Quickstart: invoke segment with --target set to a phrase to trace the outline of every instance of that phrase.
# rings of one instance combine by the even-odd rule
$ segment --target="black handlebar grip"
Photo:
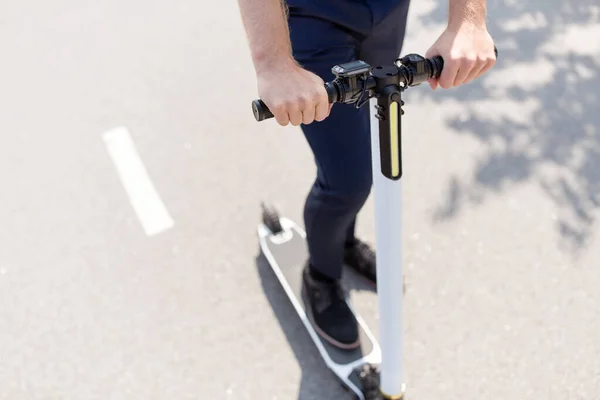
[[[432,78],[439,78],[443,69],[444,61],[442,56],[438,55],[430,59],[431,64],[432,68],[431,75]]]
[[[254,100],[252,103],[252,108],[255,119],[260,122],[266,119],[273,118],[273,115],[266,105],[263,101],[259,99],[260,100]]]
[[[430,61],[432,65],[432,77],[439,78],[443,69],[444,61],[442,57],[438,55],[430,59]],[[498,51],[496,47],[497,46],[494,46],[494,50],[496,58],[498,57]]]
[[[259,99],[252,102],[252,108],[255,119],[259,122],[268,119],[273,118],[274,116],[267,106],[262,100]],[[328,97],[328,101],[330,104],[338,101],[338,92],[333,83],[329,82],[324,84]]]

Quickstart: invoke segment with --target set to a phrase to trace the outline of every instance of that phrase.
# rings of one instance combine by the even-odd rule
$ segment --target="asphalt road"
[[[256,96],[254,76],[235,2],[84,1],[64,0],[49,2],[28,0],[0,4],[0,183],[0,400],[170,399],[343,399],[345,395],[324,366],[275,279],[260,259],[256,231],[261,199],[273,200],[289,217],[301,222],[303,201],[315,172],[311,154],[298,128],[254,122],[249,104]],[[597,400],[600,387],[600,230],[598,223],[600,196],[600,10],[596,0],[489,3],[490,28],[501,55],[496,68],[481,80],[459,89],[432,92],[426,85],[407,92],[404,120],[404,236],[406,280],[405,344],[407,396],[413,400],[549,399]],[[126,128],[160,201],[145,215],[135,196],[150,196],[148,186],[127,187],[104,134],[118,127]],[[432,1],[413,2],[405,52],[424,53],[443,28],[445,10]],[[372,292],[352,291],[352,301],[378,333],[376,299]],[[361,236],[372,243],[374,230],[371,198],[358,221]],[[154,230],[143,224],[154,217]],[[136,166],[134,158],[121,165]]]

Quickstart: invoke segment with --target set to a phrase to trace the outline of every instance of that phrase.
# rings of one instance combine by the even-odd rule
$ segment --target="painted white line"
[[[142,161],[128,130],[124,127],[119,127],[104,133],[103,138],[109,154],[112,159],[125,190],[146,234],[150,236],[160,233],[172,227],[174,223],[152,182]]]

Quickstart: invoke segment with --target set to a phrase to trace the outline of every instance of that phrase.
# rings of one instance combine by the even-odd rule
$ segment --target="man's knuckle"
[[[455,61],[458,65],[463,66],[469,66],[474,64],[475,62],[475,56],[472,55],[467,53],[468,54],[463,54],[458,57]]]
[[[322,98],[322,94],[320,91],[316,90],[315,90],[311,93],[310,97],[311,101],[315,103],[319,103]]]
[[[298,103],[298,99],[296,98],[290,98],[285,101],[285,108],[289,111],[291,111],[295,110],[299,108]]]
[[[286,104],[284,101],[278,100],[276,102],[275,100],[270,108],[274,112],[280,113],[286,110]]]
[[[312,95],[309,93],[304,93],[300,95],[298,99],[298,103],[302,109],[307,108],[310,104],[312,101]]]
[[[458,62],[462,59],[463,55],[462,53],[457,51],[452,51],[454,52],[450,52],[449,57],[448,56],[450,62],[454,62],[454,63]]]

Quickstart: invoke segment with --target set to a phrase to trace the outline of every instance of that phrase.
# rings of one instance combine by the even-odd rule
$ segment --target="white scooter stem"
[[[379,121],[375,116],[376,99],[370,99],[370,107],[372,162],[375,217],[375,245],[377,261],[377,291],[380,325],[380,344],[382,352],[382,359],[380,373],[380,390],[388,399],[401,399],[404,393],[403,374],[403,293],[402,248],[401,226],[402,222],[401,204],[401,179],[393,180],[384,176],[381,171],[381,162],[379,140]]]

